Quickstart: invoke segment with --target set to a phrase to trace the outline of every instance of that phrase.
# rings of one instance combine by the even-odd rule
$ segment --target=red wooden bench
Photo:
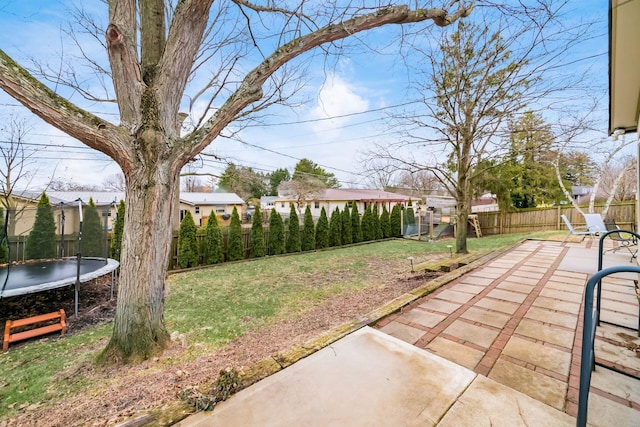
[[[5,326],[3,346],[3,351],[7,350],[10,343],[47,334],[54,332],[61,331],[61,334],[65,334],[67,328],[66,323],[65,311],[61,308],[59,311],[17,320],[7,320]],[[34,325],[40,323],[52,321],[53,319],[60,322],[49,324],[24,331],[11,334],[12,329],[25,326]]]

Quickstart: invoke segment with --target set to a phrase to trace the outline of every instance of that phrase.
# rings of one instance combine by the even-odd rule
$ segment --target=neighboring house
[[[594,187],[588,186],[572,185],[571,189],[572,191],[572,196],[575,201],[579,203],[588,202],[592,191]]]
[[[47,195],[53,208],[56,225],[56,233],[61,233],[64,218],[64,234],[72,234],[77,233],[79,226],[79,211],[78,207],[79,199],[84,206],[92,198],[108,230],[112,229],[117,212],[117,206],[125,196],[125,192],[83,191],[47,191]],[[234,193],[197,193],[181,192],[179,216],[181,220],[186,210],[190,210],[196,224],[202,226],[206,224],[206,219],[213,213],[217,214],[219,219],[223,221],[229,218],[235,206],[241,216],[244,211],[244,201]],[[11,203],[14,208],[10,210],[8,229],[8,236],[27,236],[30,232],[34,223],[37,205],[42,192],[22,191],[11,196]]]
[[[230,217],[234,207],[236,207],[241,218],[243,217],[244,209],[244,202],[236,193],[215,193],[193,192],[180,192],[180,219],[181,221],[186,211],[190,210],[195,222],[196,226],[202,227],[206,225],[206,220],[210,215],[215,214],[220,221],[224,224]]]
[[[42,192],[37,192],[22,191],[12,194],[8,201],[10,205],[7,228],[7,234],[10,236],[22,236],[26,237],[30,232],[34,223],[37,210],[37,205]],[[61,211],[60,204],[62,201],[50,196],[47,194],[53,207],[54,217],[58,226],[61,216]],[[3,216],[2,220],[4,221],[6,212],[4,211],[5,207],[3,206]],[[7,202],[3,194],[3,204]]]
[[[323,206],[328,216],[338,207],[342,211],[346,203],[351,208],[354,201],[357,205],[358,211],[361,215],[370,204],[377,205],[379,214],[385,205],[389,213],[395,204],[399,204],[404,207],[411,199],[409,196],[388,192],[382,190],[362,189],[331,189],[324,190],[318,194],[308,197],[303,206],[297,206],[299,213],[303,213],[307,205],[310,205],[311,212],[314,217],[319,217]],[[296,204],[297,200],[295,195],[288,195],[286,196],[278,196],[274,201],[276,211],[282,215],[287,216],[290,212],[290,203]]]
[[[278,196],[262,196],[260,199],[260,209],[263,211],[270,211],[275,208],[276,201],[278,198]]]
[[[486,193],[471,201],[471,213],[486,212],[490,212],[499,211],[499,208],[496,196],[490,193]]]

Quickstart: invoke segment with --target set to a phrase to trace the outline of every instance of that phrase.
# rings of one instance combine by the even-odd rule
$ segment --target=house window
[[[314,207],[315,209],[319,209],[320,207],[320,203],[319,201],[315,201],[314,203]]]
[[[352,208],[353,206],[353,201],[351,201],[347,202],[347,204],[348,208]]]
[[[199,206],[195,206],[195,214],[200,214],[200,208]]]
[[[186,210],[180,210],[180,221],[182,221],[186,213]]]
[[[218,206],[215,208],[215,212],[218,213],[225,213],[225,208],[223,207]]]
[[[281,207],[284,208],[285,206],[285,202],[283,202],[285,201],[281,202]]]

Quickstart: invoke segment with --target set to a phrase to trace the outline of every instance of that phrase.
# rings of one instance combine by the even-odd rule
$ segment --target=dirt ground
[[[98,369],[91,365],[75,367],[87,375],[98,391],[92,394],[70,395],[51,405],[37,404],[23,408],[23,413],[13,419],[0,423],[0,427],[11,426],[113,426],[136,414],[177,400],[181,391],[195,387],[202,389],[213,384],[221,370],[230,367],[238,369],[249,366],[271,355],[307,341],[334,327],[362,316],[398,296],[437,277],[439,273],[426,273],[420,272],[388,277],[384,287],[349,292],[332,298],[297,319],[281,321],[272,326],[257,329],[231,342],[218,352],[202,356],[188,363],[178,364],[171,362],[190,345],[177,338],[161,357],[135,366],[113,367]],[[88,326],[112,319],[116,302],[109,300],[110,275],[83,285],[79,304],[80,308],[78,320],[73,317],[74,297],[73,287],[0,300],[0,319],[3,325],[6,318],[20,318],[53,311],[64,308],[69,318],[69,333],[74,333]],[[62,378],[73,378],[74,372],[62,372]],[[106,340],[98,344],[104,348]]]

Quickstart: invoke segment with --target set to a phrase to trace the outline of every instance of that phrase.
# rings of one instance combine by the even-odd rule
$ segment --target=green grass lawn
[[[215,350],[250,330],[281,320],[299,316],[331,297],[348,291],[384,285],[383,269],[386,276],[410,271],[409,256],[418,264],[436,256],[449,255],[448,245],[456,246],[453,240],[433,242],[409,240],[392,240],[317,252],[257,259],[170,275],[165,307],[167,330],[186,335],[189,346],[181,360],[171,359],[174,364]],[[88,328],[76,334],[13,345],[9,351],[0,354],[0,418],[9,418],[30,405],[43,405],[76,393],[96,393],[100,382],[93,380],[95,358],[108,339],[111,329],[111,323]],[[545,237],[553,234],[547,232],[493,236],[469,240],[469,251],[482,253],[508,247],[525,238]]]

